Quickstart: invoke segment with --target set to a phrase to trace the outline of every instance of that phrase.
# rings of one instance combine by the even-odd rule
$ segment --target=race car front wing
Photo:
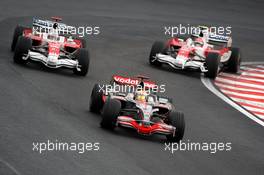
[[[130,117],[126,116],[119,116],[117,119],[117,125],[124,127],[135,129],[139,134],[145,135],[160,134],[165,135],[169,135],[173,134],[174,137],[176,129],[174,126],[173,126],[163,123],[154,123],[147,121],[138,121]]]
[[[24,60],[31,59],[29,60],[40,62],[44,64],[46,66],[50,68],[57,68],[64,67],[74,69],[75,67],[78,71],[79,69],[79,67],[78,62],[79,61],[65,58],[58,59],[54,59],[54,57],[50,56],[48,56],[48,57],[38,52],[30,51],[29,50],[28,55],[27,55],[23,57]]]
[[[208,71],[204,65],[204,62],[193,60],[188,60],[179,58],[175,58],[169,55],[160,54],[160,53],[156,55],[156,60],[162,63],[165,63],[176,69],[200,69],[201,72],[206,72]]]

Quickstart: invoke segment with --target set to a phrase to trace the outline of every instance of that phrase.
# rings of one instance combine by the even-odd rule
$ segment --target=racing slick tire
[[[11,51],[14,51],[19,37],[23,35],[23,31],[27,28],[22,26],[17,25],[14,31],[13,36],[13,37],[11,45]]]
[[[172,111],[169,115],[168,117],[169,123],[170,124],[175,127],[176,127],[175,135],[171,134],[166,136],[168,141],[171,142],[177,142],[177,143],[181,140],[183,139],[185,129],[185,125],[184,114],[181,112]]]
[[[240,67],[241,59],[240,49],[238,48],[230,48],[230,49],[232,52],[230,57],[228,61],[227,62],[227,71],[232,73],[236,73],[238,72]]]
[[[90,99],[90,104],[89,108],[91,112],[99,113],[103,107],[104,103],[102,97],[103,99],[103,93],[99,85],[100,84],[95,84],[92,91]]]
[[[21,35],[18,39],[17,43],[15,48],[14,55],[13,59],[15,63],[22,64],[26,64],[28,60],[24,60],[22,57],[25,55],[27,55],[29,50],[31,49],[32,45],[32,40],[29,38],[22,36]]]
[[[116,126],[117,118],[120,112],[121,108],[121,102],[119,100],[115,99],[107,99],[107,100],[103,108],[102,115],[101,127],[106,129],[113,130]]]
[[[206,63],[207,69],[209,71],[205,72],[205,76],[209,78],[215,79],[218,74],[219,65],[220,61],[220,57],[218,53],[208,53],[208,54],[205,60],[205,65]]]
[[[86,46],[86,40],[81,38],[77,38],[81,41],[82,45],[82,48],[86,48],[87,44]]]
[[[77,70],[77,68],[73,70],[76,75],[85,76],[88,72],[90,59],[89,55],[89,51],[87,49],[81,48],[77,50],[77,52],[75,56],[76,56],[76,60],[77,60],[80,67],[80,71]]]
[[[161,62],[157,61],[155,57],[156,55],[156,54],[160,53],[164,53],[165,47],[166,49],[165,43],[164,43],[160,41],[155,41],[153,45],[152,46],[149,58],[149,63],[152,65],[157,66],[161,66],[162,64]]]

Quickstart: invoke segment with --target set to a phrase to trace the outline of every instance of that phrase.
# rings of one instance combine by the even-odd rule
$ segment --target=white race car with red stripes
[[[152,46],[149,58],[150,65],[159,66],[163,64],[167,64],[176,69],[193,69],[198,70],[204,73],[206,77],[213,78],[213,79],[217,76],[220,71],[225,70],[234,73],[238,72],[241,60],[240,56],[240,52],[239,48],[231,47],[232,43],[231,37],[213,34],[207,29],[201,28],[200,34],[193,34],[186,38],[177,37],[170,39],[165,43],[160,41],[156,41]]]
[[[61,28],[59,27],[63,27],[64,31],[70,31],[65,29],[69,29],[72,26],[67,26],[63,23],[59,23],[60,18],[52,17],[53,21],[36,19],[33,19],[33,28],[18,26],[16,27],[14,32],[11,46],[11,50],[14,51],[14,63],[25,64],[30,61],[41,62],[46,66],[50,68],[58,68],[62,67],[72,69],[75,74],[83,76],[87,74],[89,66],[89,53],[86,48],[85,40],[78,38],[72,36],[67,33],[61,33]],[[69,35],[66,38],[66,34]]]

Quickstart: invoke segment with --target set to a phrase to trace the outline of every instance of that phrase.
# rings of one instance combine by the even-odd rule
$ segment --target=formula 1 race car
[[[239,48],[231,47],[232,43],[232,38],[228,36],[218,35],[210,32],[209,28],[200,26],[198,31],[193,33],[189,36],[177,37],[170,39],[165,43],[164,42],[156,41],[152,46],[149,58],[149,64],[156,66],[160,66],[164,63],[167,64],[176,69],[192,69],[199,70],[204,73],[206,77],[214,79],[220,71],[228,71],[232,73],[237,73],[239,70],[241,60]]]
[[[33,24],[31,28],[27,27],[17,26],[14,31],[13,38],[11,46],[11,50],[14,51],[14,62],[20,64],[24,64],[30,61],[34,61],[43,63],[46,66],[50,68],[59,68],[61,67],[73,69],[74,73],[78,75],[84,76],[87,74],[89,66],[89,51],[85,48],[86,46],[85,40],[81,38],[75,37],[71,34],[72,26],[68,26],[64,24],[59,22],[62,19],[57,17],[52,17],[52,21],[47,20],[33,19]]]
[[[113,130],[117,126],[135,129],[139,134],[146,135],[159,134],[166,135],[168,142],[179,142],[183,138],[185,127],[184,114],[181,112],[177,112],[174,107],[170,98],[160,96],[152,90],[157,86],[155,82],[151,81],[146,77],[140,76],[133,78],[124,77],[122,76],[114,75],[110,83],[111,88],[102,86],[95,84],[92,91],[90,101],[90,112],[101,113],[102,117],[101,124],[102,128]]]

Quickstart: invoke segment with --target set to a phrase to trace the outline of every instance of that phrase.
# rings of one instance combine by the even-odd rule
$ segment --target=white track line
[[[260,112],[263,113],[263,110],[261,109],[256,108],[247,106],[245,105],[243,105],[243,107],[250,111]],[[257,114],[256,113],[256,115],[257,115]]]
[[[242,72],[241,75],[243,76],[244,75],[249,76],[253,76],[261,78],[263,78],[264,75],[263,74],[259,74],[250,72]]]
[[[253,105],[261,108],[264,108],[264,104],[262,104],[258,102],[251,101],[243,99],[233,97],[229,97],[231,98],[235,101],[239,103],[244,103],[249,105]]]
[[[255,88],[263,89],[264,91],[264,86],[247,83],[243,82],[236,81],[235,83],[233,80],[226,79],[221,77],[217,77],[216,80],[216,81],[226,83],[237,85],[247,86]]]
[[[257,68],[251,67],[241,66],[241,70],[248,71],[254,71],[258,72],[262,74],[264,73],[264,69],[263,69],[259,67],[260,68],[256,67]]]
[[[256,95],[246,94],[248,93],[243,93],[235,92],[223,89],[220,89],[221,91],[227,94],[239,96],[238,97],[244,98],[242,97],[250,98],[253,100],[251,101],[258,100],[259,100],[259,103],[263,103],[264,105],[264,101],[263,96]]]
[[[253,89],[241,88],[237,87],[234,85],[227,85],[216,82],[215,83],[220,89],[223,88],[235,89],[243,91],[258,92],[263,93],[264,91],[264,90],[257,90]]]
[[[217,89],[215,87],[212,83],[210,79],[206,78],[203,76],[201,76],[201,80],[204,85],[212,92],[217,96],[223,100],[227,103],[229,104],[237,110],[244,114],[245,115],[249,118],[261,125],[264,126],[264,121],[263,121],[239,105],[229,98],[223,94]],[[263,64],[262,62],[261,64]]]
[[[218,76],[223,77],[221,76],[233,78],[237,79],[237,81],[244,80],[257,81],[255,82],[263,83],[264,86],[264,79],[260,79],[248,77],[243,77],[243,73],[242,76],[238,75],[223,73],[222,73]],[[264,78],[264,76],[263,74],[261,78]]]
[[[21,175],[14,167],[7,162],[0,158],[0,162],[1,162],[5,165],[11,170],[14,172],[12,173],[15,173],[17,175]]]
[[[258,117],[264,120],[264,115],[257,114]]]

